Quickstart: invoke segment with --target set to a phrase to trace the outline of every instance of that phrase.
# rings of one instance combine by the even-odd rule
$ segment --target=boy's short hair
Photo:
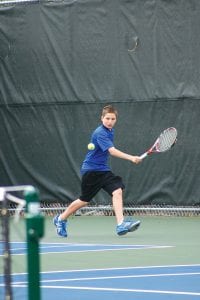
[[[102,111],[102,115],[103,117],[108,113],[112,113],[116,115],[117,118],[118,114],[118,113],[116,109],[111,105],[108,105],[104,107]]]

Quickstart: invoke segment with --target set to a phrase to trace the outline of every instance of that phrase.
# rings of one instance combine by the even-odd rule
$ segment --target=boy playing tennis
[[[103,188],[111,197],[117,223],[116,231],[119,236],[135,230],[139,227],[141,221],[129,220],[124,220],[123,211],[123,199],[122,195],[124,187],[121,177],[117,176],[112,173],[108,163],[109,154],[110,155],[123,159],[131,161],[133,163],[138,164],[142,160],[137,156],[129,155],[115,148],[113,142],[114,134],[114,130],[113,128],[117,120],[118,113],[114,107],[110,105],[103,107],[101,118],[102,124],[92,133],[91,142],[94,146],[94,150],[89,150],[81,167],[82,178],[81,187],[81,196],[70,204],[63,213],[54,217],[53,222],[56,227],[58,236],[67,237],[67,218],[79,209],[87,205],[98,192]]]

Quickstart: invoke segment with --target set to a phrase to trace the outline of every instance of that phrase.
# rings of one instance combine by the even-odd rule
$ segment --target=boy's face
[[[101,120],[104,126],[109,129],[111,130],[114,126],[117,120],[116,115],[113,113],[106,113],[105,115],[101,117]]]

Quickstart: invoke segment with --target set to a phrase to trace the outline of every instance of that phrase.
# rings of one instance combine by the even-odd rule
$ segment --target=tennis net
[[[18,299],[34,299],[30,297],[32,291],[34,290],[36,294],[34,300],[39,299],[39,276],[38,271],[39,267],[39,252],[35,245],[38,245],[39,238],[43,236],[43,217],[38,211],[39,203],[38,192],[31,186],[14,186],[12,187],[0,187],[0,205],[1,225],[0,248],[0,255],[3,259],[0,262],[0,286],[3,291],[3,298],[7,300]],[[21,284],[12,284],[12,273],[24,273],[24,282],[27,283],[27,289],[22,288]],[[33,272],[35,277],[38,276],[37,283],[34,278],[34,287],[30,280],[33,278]],[[26,226],[24,226],[24,218],[21,218],[22,214],[24,216],[25,211]],[[35,251],[29,251],[34,242]],[[11,208],[14,204],[15,208],[15,211],[11,213]],[[26,256],[28,264],[24,263]],[[28,269],[28,274],[26,273]]]

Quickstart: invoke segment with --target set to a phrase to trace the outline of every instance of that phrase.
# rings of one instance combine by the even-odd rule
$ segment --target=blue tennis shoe
[[[59,215],[58,215],[54,217],[53,222],[56,227],[57,234],[62,237],[67,237],[67,221],[62,221],[64,220],[60,221],[58,219]]]
[[[118,225],[117,224],[116,231],[118,235],[124,235],[128,233],[128,232],[132,232],[136,230],[137,230],[140,225],[141,222],[138,220],[139,221],[130,220],[126,219],[128,220],[124,220],[122,224]]]

